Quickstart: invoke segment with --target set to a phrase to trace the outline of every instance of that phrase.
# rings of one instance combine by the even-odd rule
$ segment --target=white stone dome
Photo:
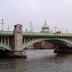
[[[42,28],[42,31],[40,32],[49,32],[49,28],[46,23],[46,20],[45,23]]]

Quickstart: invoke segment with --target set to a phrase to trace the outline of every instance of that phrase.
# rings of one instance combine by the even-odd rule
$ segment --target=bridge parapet
[[[8,36],[14,35],[13,31],[0,31],[0,37],[1,35]]]
[[[23,35],[26,35],[33,36],[31,35],[36,36],[71,36],[72,38],[72,33],[62,33],[58,34],[54,33],[48,33],[36,32],[23,32]]]

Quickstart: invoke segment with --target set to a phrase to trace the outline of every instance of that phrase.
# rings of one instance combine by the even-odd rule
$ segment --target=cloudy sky
[[[65,32],[69,31],[67,32],[72,32],[72,0],[0,0],[0,23],[2,18],[3,18],[5,23],[4,28],[6,31],[8,27],[9,24],[10,30],[12,30],[14,25],[17,24],[22,24],[23,26],[23,28],[24,32],[27,27],[29,31],[29,27],[31,21],[32,22],[33,30],[36,31],[40,31],[42,26],[43,26],[46,19],[47,25],[51,28],[49,29],[54,31],[56,29],[54,29],[56,26],[57,30],[61,30],[61,31]],[[0,24],[0,28],[1,30],[1,26]]]

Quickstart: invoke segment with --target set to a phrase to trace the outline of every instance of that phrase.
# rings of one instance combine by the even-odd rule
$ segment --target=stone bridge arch
[[[0,43],[0,50],[6,50],[11,51],[11,47],[6,44],[2,43]]]
[[[8,55],[8,58],[11,54],[11,47],[6,44],[2,43],[0,43],[0,57],[7,57]]]
[[[26,47],[38,42],[40,42],[46,40],[54,44],[55,44],[55,41],[59,46],[60,47],[65,48],[64,47],[68,48],[72,48],[72,42],[70,40],[58,38],[44,38],[42,39],[37,39],[30,41],[27,43],[23,45],[23,49],[26,48]],[[62,46],[60,46],[60,45],[61,45]]]

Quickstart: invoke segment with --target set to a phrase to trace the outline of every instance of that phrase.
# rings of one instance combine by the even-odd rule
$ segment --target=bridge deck
[[[13,32],[14,31],[0,31],[0,36],[10,36],[14,35]]]
[[[39,36],[72,36],[72,33],[63,33],[59,34],[53,33],[47,33],[35,32],[23,32],[23,35],[32,35],[36,36],[34,35]]]
[[[71,38],[72,34],[72,33],[62,33],[58,34],[54,33],[48,33],[36,32],[23,32],[23,35],[26,35],[33,36],[31,35],[36,36],[70,36]],[[0,31],[0,35],[4,35],[9,36],[14,35],[13,31]]]

